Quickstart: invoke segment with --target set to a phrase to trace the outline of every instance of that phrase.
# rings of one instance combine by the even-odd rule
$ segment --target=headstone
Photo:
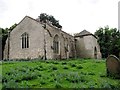
[[[119,58],[118,58],[114,55],[110,55],[109,57],[108,55],[106,62],[107,72],[107,76],[113,76],[117,78],[120,78],[120,62]]]

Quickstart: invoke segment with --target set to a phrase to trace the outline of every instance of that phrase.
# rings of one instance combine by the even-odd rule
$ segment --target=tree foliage
[[[16,23],[9,28],[4,28],[6,29],[1,28],[2,34],[2,50],[4,50],[4,45],[5,47],[6,40],[8,36],[8,32],[10,32],[18,25]]]
[[[55,26],[59,28],[63,28],[62,27],[59,23],[59,21],[54,18],[55,17],[51,15],[47,15],[46,13],[41,13],[39,17],[41,23],[42,22],[46,23],[46,21],[50,21],[51,22],[53,26]]]
[[[111,54],[118,56],[119,58],[120,48],[120,31],[115,28],[109,28],[109,26],[105,26],[107,27],[101,28],[103,27],[99,28],[100,29],[96,31],[95,34],[97,37],[98,35],[98,43],[99,43],[102,55],[103,58],[109,57],[107,56]]]

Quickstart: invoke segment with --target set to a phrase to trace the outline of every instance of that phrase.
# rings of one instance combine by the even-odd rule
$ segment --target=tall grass
[[[61,61],[50,60],[44,61],[45,60],[25,61],[17,61],[3,62],[3,67],[2,78],[3,88],[109,88],[116,89],[120,87],[120,81],[116,79],[113,79],[106,76],[106,72],[105,61],[88,60],[82,59],[83,60],[78,59],[77,60],[73,60]]]

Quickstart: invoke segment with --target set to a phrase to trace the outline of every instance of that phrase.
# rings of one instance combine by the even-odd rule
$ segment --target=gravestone
[[[120,78],[120,62],[119,57],[118,59],[115,55],[111,55],[107,57],[106,64],[107,72],[107,76],[113,76],[117,78]]]

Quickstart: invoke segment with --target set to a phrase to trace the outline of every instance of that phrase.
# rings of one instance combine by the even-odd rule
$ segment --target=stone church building
[[[54,26],[49,22],[45,23],[43,23],[38,20],[32,18],[28,16],[25,16],[21,22],[9,33],[8,38],[6,41],[6,43],[4,53],[4,59],[28,59],[28,58],[32,59],[36,58],[47,59],[60,59],[77,58],[75,57],[82,58],[94,58],[98,59],[101,58],[100,48],[97,42],[97,37],[85,30],[79,33],[74,36],[71,35]]]

